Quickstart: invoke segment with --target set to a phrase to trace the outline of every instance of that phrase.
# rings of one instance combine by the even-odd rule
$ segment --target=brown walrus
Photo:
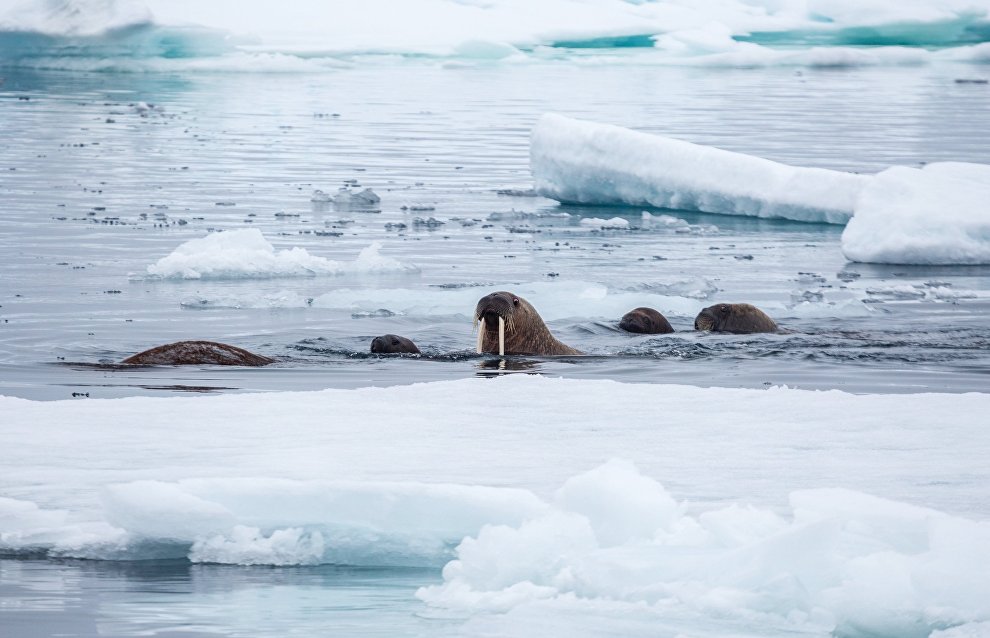
[[[475,310],[474,321],[479,324],[477,348],[478,353],[526,355],[573,355],[581,352],[562,343],[553,336],[534,307],[524,299],[510,292],[500,291],[484,296],[478,303]]]
[[[761,310],[749,304],[741,303],[739,304],[719,304],[705,308],[697,315],[694,324],[696,330],[719,332],[737,333],[742,334],[747,333],[776,332],[778,328],[775,322]]]
[[[658,311],[654,309],[646,307],[639,307],[625,314],[621,319],[619,323],[619,328],[629,332],[645,334],[665,334],[674,332],[668,320]]]
[[[239,366],[262,366],[275,362],[270,358],[255,354],[241,348],[216,342],[192,340],[194,341],[182,341],[163,345],[139,353],[124,359],[121,363],[140,365],[216,365]]]
[[[376,337],[372,340],[370,348],[371,353],[387,354],[400,353],[420,354],[421,352],[414,342],[407,338],[401,336],[390,334],[380,336]]]

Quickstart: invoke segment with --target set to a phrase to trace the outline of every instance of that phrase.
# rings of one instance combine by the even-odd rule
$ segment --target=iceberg
[[[762,158],[635,131],[615,126],[578,120],[555,114],[545,114],[537,123],[531,135],[530,162],[538,194],[566,203],[605,205],[651,206],[722,214],[786,219],[809,222],[845,224],[853,214],[856,199],[870,177],[819,168],[794,167]]]
[[[842,234],[842,250],[847,259],[858,262],[929,265],[961,265],[990,264],[990,166],[955,162],[934,163],[921,169],[893,167],[876,175],[862,192],[856,204],[856,214]]]

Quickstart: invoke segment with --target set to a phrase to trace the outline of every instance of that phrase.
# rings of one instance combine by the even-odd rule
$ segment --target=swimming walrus
[[[619,328],[629,332],[644,334],[665,334],[674,332],[668,320],[657,310],[647,307],[639,307],[625,314],[621,319],[619,323]]]
[[[778,328],[775,322],[761,310],[749,304],[740,303],[738,304],[719,304],[705,308],[697,315],[694,324],[696,330],[745,334],[743,333],[776,332]]]
[[[216,342],[191,340],[167,344],[144,351],[124,359],[121,363],[140,365],[215,365],[238,366],[263,366],[274,362],[273,359],[253,353],[241,348]]]
[[[485,296],[477,304],[474,315],[474,322],[478,324],[477,352],[494,354],[551,355],[575,355],[581,352],[562,343],[553,336],[534,307],[524,299],[508,291],[498,291]]]
[[[400,353],[420,354],[421,352],[414,342],[407,338],[401,336],[390,334],[380,336],[376,337],[372,340],[370,348],[371,353],[387,354]]]

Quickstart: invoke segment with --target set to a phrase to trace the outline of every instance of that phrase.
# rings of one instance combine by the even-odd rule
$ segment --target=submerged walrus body
[[[500,291],[484,296],[477,304],[473,320],[478,324],[478,340],[477,349],[478,353],[525,355],[575,355],[581,352],[562,343],[553,336],[534,307],[524,299],[510,292]]]
[[[668,320],[658,311],[652,308],[646,307],[639,307],[625,314],[621,319],[619,324],[619,328],[628,332],[643,334],[666,334],[674,332],[674,331]]]
[[[370,348],[371,353],[382,354],[395,354],[399,353],[416,354],[420,354],[421,352],[414,342],[407,338],[397,335],[388,334],[376,337],[372,340]]]
[[[211,341],[181,341],[156,347],[136,354],[123,360],[123,364],[148,365],[215,365],[238,366],[262,366],[275,362],[270,358],[259,355],[238,347]]]
[[[742,334],[776,332],[778,328],[775,322],[761,310],[749,304],[742,303],[738,304],[719,304],[705,308],[697,315],[694,324],[696,330]]]

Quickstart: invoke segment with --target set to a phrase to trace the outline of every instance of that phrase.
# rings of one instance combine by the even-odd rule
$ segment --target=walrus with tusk
[[[192,340],[162,345],[133,355],[123,360],[123,364],[144,365],[214,365],[259,367],[273,363],[274,359],[259,355],[238,347],[217,342]]]
[[[575,355],[581,352],[562,343],[553,336],[534,307],[524,299],[508,291],[500,291],[489,294],[479,300],[474,315],[474,322],[478,330],[477,343],[477,352],[502,355]]]

